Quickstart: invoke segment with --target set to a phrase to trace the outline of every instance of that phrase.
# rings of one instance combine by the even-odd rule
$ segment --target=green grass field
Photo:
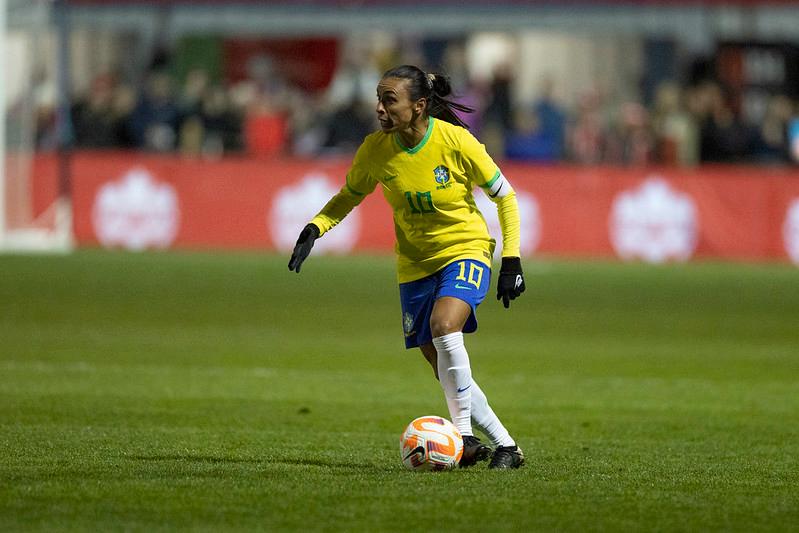
[[[389,258],[310,258],[299,276],[286,271],[286,257],[251,254],[133,254],[86,251],[66,257],[0,257],[0,531],[110,530],[423,531],[796,531],[799,526],[799,269],[786,265],[698,264],[660,267],[593,262],[526,262],[528,292],[506,312],[491,296],[480,308],[480,332],[466,337],[475,375],[494,407],[526,452],[528,464],[520,471],[494,472],[485,467],[428,474],[407,472],[399,462],[398,438],[406,423],[419,415],[447,413],[442,393],[419,351],[404,351],[393,261]]]

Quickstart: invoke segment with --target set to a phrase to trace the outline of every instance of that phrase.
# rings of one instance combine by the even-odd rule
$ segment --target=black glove
[[[520,258],[516,257],[503,257],[497,285],[497,300],[502,300],[505,308],[509,308],[510,304],[510,300],[513,300],[519,296],[525,291],[525,286]]]
[[[313,246],[315,241],[320,236],[320,229],[314,224],[309,223],[304,228],[300,234],[288,264],[289,270],[299,273],[303,262],[308,256]]]

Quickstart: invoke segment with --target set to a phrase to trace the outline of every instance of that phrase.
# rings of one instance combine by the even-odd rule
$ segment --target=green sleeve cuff
[[[499,178],[501,175],[501,173],[499,169],[497,169],[494,175],[490,181],[485,184],[481,185],[480,186],[480,187],[488,189],[490,189]]]

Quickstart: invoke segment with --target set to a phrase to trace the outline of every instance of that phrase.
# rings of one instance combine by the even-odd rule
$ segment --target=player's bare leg
[[[439,377],[438,375],[437,360],[437,352],[432,342],[425,344],[420,346],[420,350],[427,361],[431,366],[435,376],[438,381]]]

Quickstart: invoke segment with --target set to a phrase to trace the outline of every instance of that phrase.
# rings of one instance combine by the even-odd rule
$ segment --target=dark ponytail
[[[389,70],[383,74],[383,78],[391,78],[406,79],[410,81],[409,88],[409,95],[412,101],[422,98],[427,98],[427,114],[439,119],[468,129],[468,127],[456,113],[456,110],[465,113],[472,113],[475,109],[445,98],[452,93],[452,89],[449,78],[442,74],[427,74],[416,66],[404,65]]]

